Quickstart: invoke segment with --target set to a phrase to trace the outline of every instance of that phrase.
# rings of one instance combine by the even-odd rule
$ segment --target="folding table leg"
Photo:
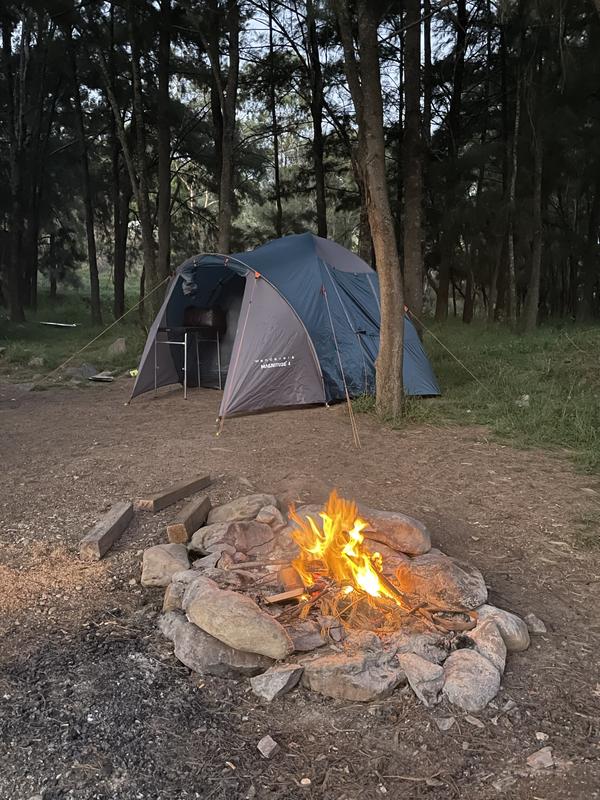
[[[187,398],[187,353],[188,335],[185,331],[184,338],[184,362],[183,367],[184,389],[184,400],[188,399]]]

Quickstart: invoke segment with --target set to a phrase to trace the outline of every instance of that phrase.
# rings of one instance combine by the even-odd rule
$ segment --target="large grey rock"
[[[500,687],[500,673],[486,658],[476,651],[468,649],[461,649],[454,652],[449,656],[444,665],[444,680],[443,693],[451,703],[469,712],[480,712],[496,696]]]
[[[522,651],[528,649],[530,642],[530,638],[528,629],[526,624],[521,618],[514,614],[486,603],[479,608],[476,608],[480,619],[485,619],[492,618],[496,623],[508,651]]]
[[[280,533],[274,531],[270,525],[256,520],[242,520],[244,521],[214,523],[200,529],[194,533],[188,547],[192,551],[209,553],[218,551],[222,552],[228,548],[230,553],[242,552],[254,557],[270,553]]]
[[[441,692],[444,682],[444,671],[442,667],[427,660],[413,653],[398,654],[398,662],[405,673],[409,684],[420,701],[425,705],[429,707],[439,702]]]
[[[442,608],[464,607],[471,610],[480,606],[487,600],[487,590],[483,576],[480,571],[471,566],[453,559],[438,551],[433,551],[414,558],[407,562],[400,564],[396,572],[396,577],[400,588],[405,592]]]
[[[212,509],[209,513],[207,523],[211,524],[219,522],[227,522],[240,521],[254,519],[263,507],[269,505],[278,506],[277,500],[273,495],[265,494],[254,494],[241,497],[231,501],[225,504]]]
[[[495,620],[491,617],[486,619],[480,620],[476,627],[467,633],[468,637],[475,643],[475,650],[486,658],[494,665],[501,675],[504,671],[506,660],[507,649]]]
[[[287,521],[283,516],[280,510],[274,505],[268,505],[261,508],[261,509],[256,517],[257,522],[268,524],[270,526],[275,530],[279,530],[287,525]]]
[[[263,673],[250,679],[250,681],[253,691],[259,696],[269,702],[287,693],[297,685],[303,673],[303,667],[296,664],[287,664],[285,665],[275,665]]]
[[[207,579],[204,583],[193,582],[184,595],[183,608],[189,619],[206,632],[233,648],[242,651],[262,654],[276,660],[282,659],[293,652],[293,643],[282,625],[273,617],[264,611],[249,597],[230,590],[221,590],[215,582]]]
[[[187,569],[173,574],[170,582],[166,589],[163,602],[163,612],[167,612],[175,610],[179,610],[182,608],[183,596],[189,584],[198,577],[198,572],[193,569]]]
[[[232,523],[226,522],[216,523],[206,525],[198,529],[192,536],[191,540],[188,544],[188,548],[197,552],[210,552],[211,548],[222,543],[230,543],[228,532]]]
[[[172,611],[162,617],[159,622],[159,626],[164,635],[174,643],[176,657],[189,668],[197,672],[223,676],[255,675],[265,670],[272,664],[272,660],[262,655],[238,651],[229,647],[191,623],[180,612]]]
[[[189,561],[186,546],[181,544],[162,544],[144,550],[142,569],[141,584],[146,587],[165,587],[170,583],[173,575],[189,568]]]
[[[303,684],[311,690],[330,697],[352,701],[365,702],[389,696],[398,685],[405,681],[405,675],[399,665],[393,665],[386,659],[379,655],[362,653],[353,655],[337,654],[322,656],[304,664]]]
[[[413,555],[420,555],[428,552],[431,547],[431,538],[426,526],[418,520],[398,512],[389,512],[370,508],[360,505],[359,510],[360,516],[370,523],[370,527],[364,532],[370,539],[381,542],[396,551]]]
[[[407,629],[401,629],[390,636],[389,644],[398,655],[407,654],[414,654],[419,656],[426,660],[440,665],[448,657],[448,651],[443,645],[442,637],[430,631],[422,630],[413,630],[409,628]]]

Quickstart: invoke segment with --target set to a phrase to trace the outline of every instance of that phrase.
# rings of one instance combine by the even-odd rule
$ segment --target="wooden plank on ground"
[[[204,488],[211,482],[210,474],[190,480],[183,481],[166,489],[145,498],[140,498],[135,501],[135,506],[137,510],[148,511],[155,513],[184,498],[192,495]]]
[[[115,504],[80,542],[80,558],[87,560],[100,560],[105,554],[120,537],[127,527],[133,516],[133,506],[131,502],[124,501]]]
[[[194,532],[204,524],[211,508],[211,502],[207,495],[203,495],[190,501],[179,513],[173,522],[167,525],[167,537],[169,542],[174,543],[187,543]]]

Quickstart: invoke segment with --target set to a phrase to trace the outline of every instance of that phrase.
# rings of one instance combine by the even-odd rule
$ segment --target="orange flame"
[[[362,531],[368,527],[368,523],[359,517],[356,503],[339,497],[334,489],[319,516],[323,522],[320,528],[311,516],[299,517],[292,507],[289,515],[299,527],[292,535],[301,552],[293,564],[307,587],[313,586],[316,575],[325,575],[338,583],[343,593],[362,592],[376,598],[387,598],[402,606],[401,600],[381,574],[383,563],[380,553],[369,554],[363,546],[364,538]]]

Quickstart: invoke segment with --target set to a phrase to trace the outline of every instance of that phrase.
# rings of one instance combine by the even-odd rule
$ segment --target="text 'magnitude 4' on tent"
[[[377,273],[356,255],[336,243],[305,232],[274,240],[252,251],[228,256],[205,254],[187,259],[177,270],[150,330],[131,397],[174,383],[223,389],[219,417],[284,407],[328,403],[350,397],[375,393],[375,360],[378,352],[380,323],[379,287]],[[405,392],[410,395],[437,395],[441,392],[426,354],[413,324],[405,316],[403,374]]]

